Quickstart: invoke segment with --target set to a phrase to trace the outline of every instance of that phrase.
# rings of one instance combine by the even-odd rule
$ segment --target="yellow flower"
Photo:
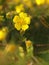
[[[27,48],[31,46],[32,44],[33,43],[29,40],[27,40],[26,42],[25,40],[26,46]]]
[[[13,23],[14,21],[14,25],[17,30],[21,30],[24,31],[28,29],[29,27],[30,22],[30,18],[31,17],[27,16],[27,13],[21,12],[18,17],[17,14],[15,17],[14,15]]]
[[[4,40],[6,38],[7,32],[7,28],[5,27],[6,28],[2,28],[0,31],[0,41]]]
[[[6,18],[10,19],[11,18],[12,18],[15,13],[15,11],[10,11],[12,12],[7,12],[6,14]]]
[[[38,5],[42,5],[45,4],[45,0],[36,0],[36,4]]]
[[[20,6],[16,6],[16,8],[15,8],[17,13],[19,13],[24,10],[23,4],[18,5]]]
[[[30,17],[27,16],[27,13],[22,12],[18,15],[22,18],[23,18],[23,20],[27,23],[25,24],[30,24]]]

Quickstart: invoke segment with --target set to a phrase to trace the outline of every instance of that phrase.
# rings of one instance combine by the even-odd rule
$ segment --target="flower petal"
[[[15,23],[19,20],[19,16],[16,15],[13,19],[14,24]]]
[[[19,14],[20,18],[24,18],[27,17],[27,14],[23,12],[22,12]]]
[[[30,17],[27,17],[23,20],[25,20],[26,24],[30,24]]]
[[[28,29],[30,27],[27,25],[22,25],[22,30],[24,31]]]
[[[18,5],[20,6],[16,6],[16,12],[19,13],[24,10],[23,5],[23,4]]]
[[[18,24],[16,24],[14,25],[17,30],[20,30],[21,28],[22,27]]]

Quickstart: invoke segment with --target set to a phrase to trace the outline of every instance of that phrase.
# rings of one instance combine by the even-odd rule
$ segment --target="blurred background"
[[[2,64],[2,65],[4,64],[4,65],[16,65],[17,64],[17,65],[23,65],[23,63],[26,63],[24,65],[36,65],[36,64],[38,65],[39,64],[39,65],[49,65],[49,0],[0,0],[0,57],[1,59],[0,59],[1,61],[0,61],[0,65]],[[13,19],[15,15],[19,15],[19,13],[24,12],[28,14],[27,16],[30,16],[31,20],[30,20],[31,22],[30,22],[29,28],[25,31],[25,33],[22,33],[23,34],[23,38],[22,38],[22,36],[20,35],[20,33],[19,33],[20,31],[19,31],[14,27],[14,25],[13,25]],[[19,48],[20,45],[22,48],[19,49],[22,50],[23,47],[23,50],[26,55],[27,51],[26,49],[25,41],[19,41],[23,39],[23,40],[27,40],[27,41],[30,40],[29,43],[31,43],[31,46],[30,47],[33,48],[33,50],[31,50],[31,52],[28,53],[28,54],[31,53],[32,54],[32,56],[31,55],[30,56],[29,55],[25,57],[25,59],[22,59],[24,62],[22,63],[22,61],[20,60],[22,58],[20,57],[20,59],[18,59],[19,58],[19,52],[21,52],[21,51],[17,50]],[[6,60],[7,60],[7,63],[6,63]],[[28,42],[26,42],[28,44]],[[19,62],[17,62],[19,60]],[[22,38],[22,39],[19,38]],[[20,12],[20,11],[22,11]],[[22,43],[20,44],[20,43]],[[13,51],[11,52],[11,51]],[[34,56],[32,57],[32,56]],[[9,57],[11,57],[9,58]],[[3,59],[3,58],[5,58]],[[4,59],[6,59],[4,60]],[[8,61],[8,60],[10,60]],[[16,46],[16,47],[15,47]],[[32,53],[31,52],[32,52]],[[22,54],[23,55],[23,54]],[[16,56],[17,56],[17,57]],[[27,59],[26,59],[27,58]],[[2,59],[2,60],[1,59]]]

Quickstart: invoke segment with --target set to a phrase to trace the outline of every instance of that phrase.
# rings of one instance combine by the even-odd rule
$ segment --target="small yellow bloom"
[[[0,40],[4,40],[6,35],[6,33],[4,33],[1,29],[0,32]]]
[[[20,6],[16,6],[16,8],[15,8],[17,13],[21,13],[19,12],[24,11],[24,7],[23,4],[18,5]]]
[[[29,40],[27,40],[26,42],[25,40],[26,46],[27,48],[31,46],[32,44],[33,43]]]
[[[13,23],[14,21],[14,25],[17,30],[21,30],[24,31],[28,29],[29,27],[30,22],[30,18],[31,17],[27,16],[27,13],[21,12],[18,17],[17,14],[15,17],[14,15]]]
[[[11,18],[11,12],[9,12],[6,14],[6,18]]]
[[[15,11],[10,11],[12,12],[7,12],[6,14],[6,18],[10,19],[11,18],[12,18],[15,13]]]
[[[45,0],[36,0],[36,4],[38,5],[42,5],[45,4]]]
[[[1,29],[0,32],[0,39],[1,41],[5,39],[7,34],[7,28],[5,27]]]

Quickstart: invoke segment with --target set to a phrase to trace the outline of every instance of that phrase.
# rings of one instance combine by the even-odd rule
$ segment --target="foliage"
[[[37,50],[36,54],[35,53],[36,49],[38,50],[39,48],[36,47],[36,43],[38,47],[38,44],[42,45],[40,44],[48,44],[49,42],[49,0],[0,0],[0,46],[1,44],[0,48],[1,46],[0,51],[1,49],[0,53],[1,57],[0,55],[1,58],[0,65],[2,64],[3,65],[3,64],[6,65],[12,65],[10,64],[14,65],[18,64],[16,65],[30,65],[35,64],[39,65],[38,64],[42,65],[43,64],[38,62],[38,61],[34,56],[34,54],[36,55],[38,52]],[[45,47],[41,48],[44,50],[42,51],[46,51],[43,49]],[[2,59],[4,60],[1,60]]]

